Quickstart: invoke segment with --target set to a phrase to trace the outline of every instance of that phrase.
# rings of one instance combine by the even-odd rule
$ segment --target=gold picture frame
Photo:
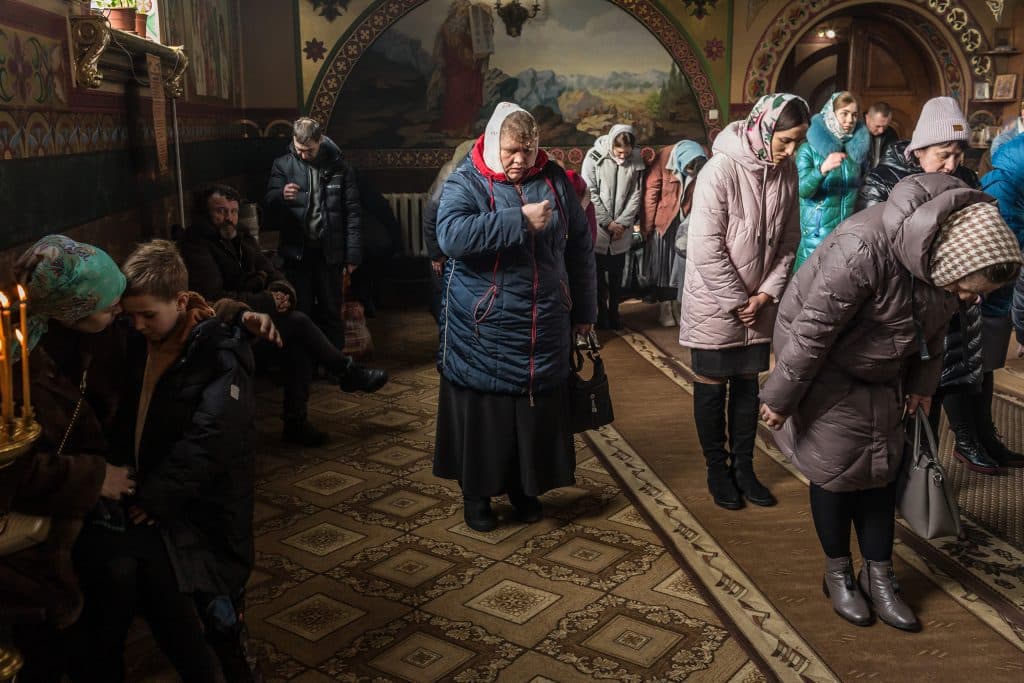
[[[995,77],[992,93],[992,98],[996,100],[1013,100],[1016,90],[1017,74],[1009,73],[1011,74],[1000,74]]]

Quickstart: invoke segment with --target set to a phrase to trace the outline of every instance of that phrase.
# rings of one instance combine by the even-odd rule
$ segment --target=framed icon
[[[973,100],[990,100],[991,92],[990,84],[986,81],[975,81],[973,89]]]
[[[993,50],[998,51],[1014,51],[1013,36],[1013,27],[996,27],[994,31]]]
[[[1010,100],[1014,97],[1016,86],[1017,74],[998,74],[995,79],[993,89],[993,99],[1000,100]]]

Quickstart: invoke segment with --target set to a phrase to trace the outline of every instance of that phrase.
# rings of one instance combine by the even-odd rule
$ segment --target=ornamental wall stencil
[[[305,107],[308,115],[326,126],[330,121],[342,89],[356,64],[368,49],[386,30],[411,11],[424,4],[428,0],[384,0],[374,4],[337,42],[313,85]],[[700,110],[702,124],[710,142],[721,130],[721,118],[713,120],[709,117],[710,111],[721,109],[710,75],[685,34],[668,18],[653,0],[607,0],[612,4],[629,14],[661,43],[689,84]]]
[[[1004,6],[1004,0],[986,0],[986,3],[997,23],[1001,22]]]
[[[684,0],[684,3],[689,11],[690,14],[698,19],[702,19],[708,15],[711,10],[715,9],[717,0]]]
[[[797,0],[787,4],[766,27],[749,61],[743,85],[743,99],[752,103],[775,88],[780,70],[791,47],[798,39],[826,14],[831,15],[845,9],[867,4],[861,0],[849,0],[837,3],[826,0]],[[903,0],[903,2],[887,4],[887,12],[895,5],[907,9],[935,24],[941,25],[960,42],[958,47],[954,42],[952,47],[973,69],[975,75],[985,76],[991,68],[991,60],[976,59],[975,53],[987,49],[987,41],[971,11],[964,3],[951,0]],[[931,41],[933,56],[941,61]]]
[[[351,0],[309,0],[312,5],[314,11],[319,10],[319,14],[331,22],[347,10]]]

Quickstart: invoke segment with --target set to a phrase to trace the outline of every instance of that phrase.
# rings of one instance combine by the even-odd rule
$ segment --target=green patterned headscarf
[[[107,253],[96,247],[75,241],[63,235],[50,235],[41,239],[20,256],[15,266],[15,277],[28,289],[28,349],[34,348],[46,330],[50,319],[69,325],[92,314],[110,307],[122,296],[126,286],[126,279],[116,264]]]
[[[746,119],[745,126],[746,135],[753,152],[759,160],[772,164],[771,143],[776,124],[783,110],[789,102],[795,99],[807,104],[805,100],[792,94],[778,93],[763,96],[757,101]]]

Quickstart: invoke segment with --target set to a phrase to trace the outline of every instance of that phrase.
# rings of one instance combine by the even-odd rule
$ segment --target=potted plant
[[[136,33],[136,8],[137,4],[136,0],[93,0],[92,6],[97,9],[103,10],[112,28],[131,33]]]
[[[149,16],[152,12],[153,0],[137,0],[136,5],[137,11],[135,21],[135,31],[140,37],[147,38],[147,23]]]

